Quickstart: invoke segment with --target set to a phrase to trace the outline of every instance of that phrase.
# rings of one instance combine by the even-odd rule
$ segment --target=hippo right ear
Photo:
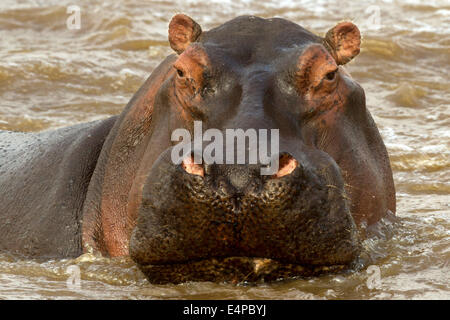
[[[182,14],[176,14],[171,20],[169,27],[169,40],[171,48],[176,52],[180,54],[188,47],[190,43],[195,42],[201,34],[202,30],[199,24],[197,23],[191,18],[186,15]]]
[[[361,40],[360,32],[356,25],[351,22],[341,22],[334,27],[328,31],[324,39],[324,44],[332,55],[338,65],[343,65],[352,60],[355,56],[359,54],[360,50],[360,46]]]

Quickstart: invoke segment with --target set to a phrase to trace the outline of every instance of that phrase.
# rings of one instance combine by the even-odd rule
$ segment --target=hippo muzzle
[[[260,165],[237,165],[205,164],[201,166],[204,172],[186,170],[183,164],[172,164],[169,149],[158,158],[147,177],[137,223],[130,240],[130,255],[151,283],[195,281],[242,281],[273,280],[286,277],[310,275],[339,270],[349,266],[356,258],[360,250],[355,223],[350,212],[339,170],[330,159],[322,158],[322,165],[311,168],[295,160],[296,168],[284,169],[290,163],[284,159],[294,159],[287,153],[281,154],[279,171],[284,175],[260,175]]]

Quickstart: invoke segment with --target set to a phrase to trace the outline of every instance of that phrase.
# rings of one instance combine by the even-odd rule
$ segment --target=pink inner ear
[[[330,29],[326,35],[324,43],[328,48],[330,52],[336,60],[337,64],[341,65],[345,64],[354,58],[360,52],[360,48],[361,38],[359,29],[353,23],[349,22],[342,22],[335,26],[334,28]]]
[[[169,41],[171,48],[179,54],[180,54],[188,47],[190,43],[195,42],[201,34],[202,30],[200,26],[191,18],[186,15],[182,14],[176,14],[172,19],[169,25]]]

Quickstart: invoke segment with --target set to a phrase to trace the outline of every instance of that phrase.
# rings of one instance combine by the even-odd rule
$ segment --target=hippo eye
[[[177,68],[177,73],[179,77],[184,77],[184,72],[182,70],[178,69]]]
[[[325,75],[327,76],[325,76],[327,80],[331,81],[335,79],[337,71],[337,69],[335,70],[330,72]]]

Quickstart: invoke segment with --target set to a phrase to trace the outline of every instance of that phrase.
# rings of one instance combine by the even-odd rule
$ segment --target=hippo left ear
[[[195,42],[201,34],[202,30],[199,24],[194,21],[193,19],[186,15],[182,14],[176,14],[171,20],[169,27],[169,40],[171,48],[179,54],[180,54],[188,47],[190,43]]]
[[[334,58],[338,65],[343,65],[347,63],[355,57],[360,51],[361,37],[360,32],[356,25],[350,22],[341,22],[334,27],[328,31],[324,39],[324,43],[327,48]]]

